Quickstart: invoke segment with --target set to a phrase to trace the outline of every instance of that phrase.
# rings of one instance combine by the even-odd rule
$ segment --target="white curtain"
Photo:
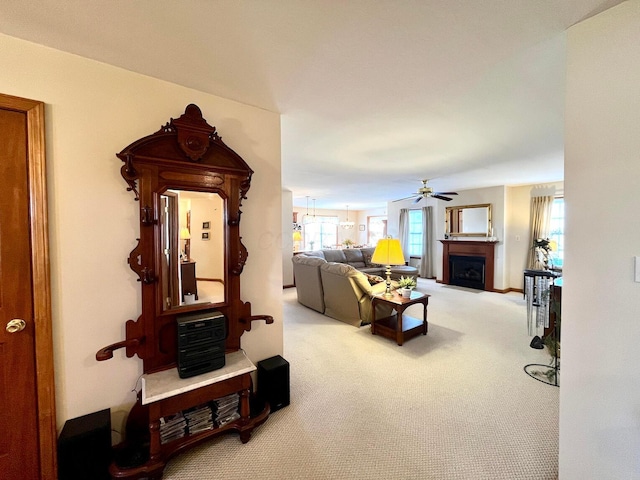
[[[406,261],[410,260],[409,259],[408,250],[409,252],[409,209],[405,208],[400,209],[399,226],[399,239],[403,252]]]
[[[419,276],[423,278],[433,278],[433,268],[432,247],[434,238],[432,225],[433,225],[433,206],[427,206],[422,208],[422,221],[423,239],[421,259],[419,271]]]
[[[549,230],[552,206],[554,200],[554,196],[535,196],[531,198],[530,219],[530,229],[529,248],[527,260],[527,269],[541,269],[542,267],[538,262],[536,253],[533,247],[535,239],[542,238],[547,238],[549,234]]]

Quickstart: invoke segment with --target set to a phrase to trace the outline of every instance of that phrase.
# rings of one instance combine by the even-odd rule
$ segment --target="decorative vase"
[[[410,298],[412,289],[408,288],[402,288],[401,291],[402,297],[405,298]]]

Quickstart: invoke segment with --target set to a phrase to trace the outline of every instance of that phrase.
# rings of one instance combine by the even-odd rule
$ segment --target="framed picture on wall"
[[[203,232],[202,235],[202,240],[208,240],[210,239],[209,234],[209,232]]]
[[[202,228],[205,229],[210,229],[210,222],[208,221],[204,222],[203,221]]]
[[[360,224],[359,227],[359,231],[365,231],[365,226],[364,224]]]

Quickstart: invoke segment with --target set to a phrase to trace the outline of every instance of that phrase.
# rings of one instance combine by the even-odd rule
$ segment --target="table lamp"
[[[184,257],[183,261],[187,262],[189,261],[190,253],[190,232],[188,228],[186,227],[182,227],[184,228],[181,228],[179,233],[180,239],[185,241],[184,256]]]
[[[299,242],[302,241],[302,236],[300,231],[296,230],[293,233],[294,251],[298,251],[299,247]]]
[[[391,273],[391,265],[404,265],[405,261],[401,245],[399,240],[388,237],[387,238],[379,240],[372,256],[371,262],[379,264],[386,265],[386,289],[384,295],[386,297],[392,297],[391,288],[391,281],[390,277]]]

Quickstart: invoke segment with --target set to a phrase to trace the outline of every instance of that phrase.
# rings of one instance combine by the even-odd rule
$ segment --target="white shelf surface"
[[[179,394],[193,390],[232,378],[256,370],[256,366],[248,359],[244,351],[240,350],[225,355],[225,366],[216,370],[192,377],[183,379],[179,377],[178,372],[176,368],[155,373],[142,375],[141,380],[142,389],[141,396],[141,403],[144,405],[175,396]]]

